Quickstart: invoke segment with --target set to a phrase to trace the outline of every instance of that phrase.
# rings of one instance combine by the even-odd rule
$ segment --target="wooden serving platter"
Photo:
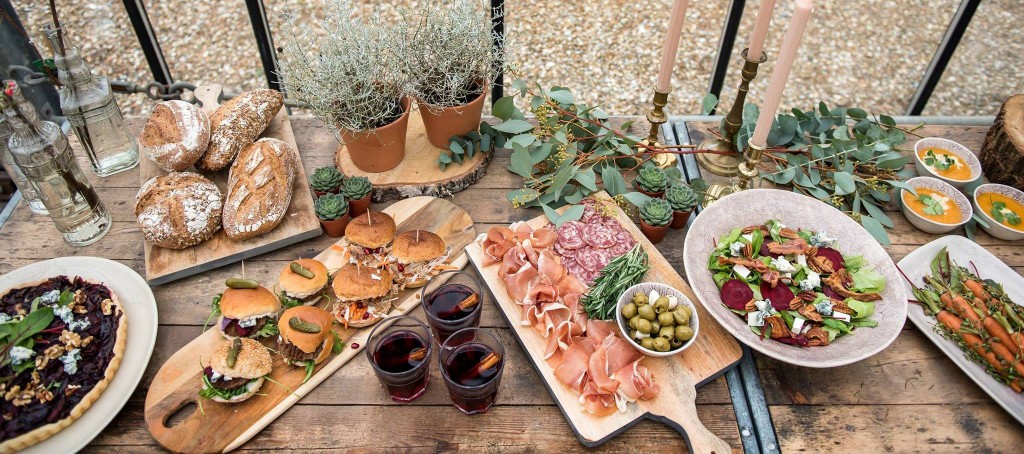
[[[380,202],[421,195],[443,197],[463,190],[483,177],[494,153],[476,153],[473,158],[465,159],[462,164],[451,164],[443,172],[439,167],[437,162],[439,154],[444,151],[434,146],[429,142],[421,116],[418,109],[414,109],[409,114],[405,156],[402,162],[395,168],[385,172],[375,173],[366,172],[357,168],[353,163],[344,145],[339,146],[335,156],[335,165],[346,175],[367,177],[373,185],[373,201]]]
[[[265,234],[243,241],[230,240],[223,230],[218,231],[212,238],[195,246],[181,250],[165,249],[146,242],[144,248],[147,281],[152,285],[159,285],[213,269],[321,235],[321,228],[313,207],[313,202],[305,171],[299,158],[300,165],[296,167],[291,203],[284,219],[275,229]],[[286,110],[283,106],[260,137],[272,137],[284,141],[299,153]],[[202,102],[204,111],[210,116],[219,106],[218,99],[222,90],[220,85],[212,84],[198,87],[193,94]],[[142,158],[140,164],[140,186],[151,178],[168,173],[146,158]],[[228,169],[213,173],[202,173],[221,189],[222,194],[226,194]]]
[[[658,396],[651,400],[629,404],[626,412],[617,412],[608,416],[598,417],[584,411],[575,392],[561,383],[554,375],[554,369],[542,358],[547,341],[530,326],[520,325],[521,310],[519,305],[508,296],[504,282],[498,276],[499,264],[483,267],[484,254],[480,244],[475,242],[466,248],[468,255],[489,287],[500,310],[511,326],[519,343],[538,372],[582,444],[592,447],[602,444],[644,418],[660,421],[676,429],[684,436],[691,451],[697,453],[716,452],[720,454],[731,450],[728,444],[710,432],[698,419],[695,406],[696,388],[713,379],[739,362],[742,352],[738,343],[707,312],[691,289],[656,248],[642,234],[622,210],[617,207],[613,211],[615,217],[648,253],[651,268],[643,280],[667,284],[683,292],[696,306],[701,328],[695,343],[678,355],[665,358],[645,357],[641,363],[650,369],[661,390]],[[528,221],[533,228],[540,228],[550,223],[544,215]],[[593,197],[599,201],[615,204],[606,193],[602,192]]]
[[[207,364],[211,353],[217,345],[225,341],[216,327],[210,329],[175,353],[160,369],[151,383],[145,402],[145,419],[149,431],[161,446],[173,452],[228,452],[241,446],[363,350],[373,326],[360,329],[344,329],[336,323],[335,330],[345,342],[345,349],[317,366],[313,376],[304,384],[305,369],[286,365],[278,354],[274,354],[274,367],[269,377],[281,385],[266,380],[258,395],[238,404],[223,404],[204,399],[202,412],[195,409],[177,424],[168,424],[171,417],[187,406],[198,403],[198,393],[202,386],[200,362]],[[398,202],[383,210],[395,218],[399,232],[414,229],[428,230],[437,233],[453,251],[461,251],[474,240],[476,233],[472,220],[466,212],[449,201],[431,197],[415,197]],[[419,288],[400,292],[392,316],[409,313],[420,301]],[[347,255],[339,248],[330,247],[315,257],[333,271],[349,261]],[[452,255],[451,264],[460,269],[469,261],[465,254]],[[223,289],[210,288],[211,297]],[[277,338],[263,342],[272,347]],[[275,283],[263,282],[269,289]],[[382,323],[391,323],[386,318]]]

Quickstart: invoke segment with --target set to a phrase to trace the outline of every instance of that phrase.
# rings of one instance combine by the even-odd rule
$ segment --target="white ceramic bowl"
[[[918,140],[914,149],[915,168],[918,175],[926,177],[934,177],[959,189],[964,188],[967,184],[975,181],[981,178],[982,174],[982,170],[980,162],[977,156],[966,147],[956,142],[947,139],[931,137]],[[971,171],[971,175],[969,179],[965,180],[955,180],[944,177],[935,172],[923,162],[918,152],[926,148],[940,148],[946,150],[959,157],[961,161],[968,165]]]
[[[950,224],[942,223],[926,218],[907,207],[903,200],[903,196],[910,192],[905,189],[901,189],[899,202],[904,216],[917,228],[927,233],[940,234],[951,231],[967,223],[973,215],[973,208],[967,197],[951,184],[932,177],[915,177],[907,180],[907,185],[915,188],[925,188],[934,190],[949,196],[960,209],[961,215],[959,222]]]
[[[977,212],[982,213],[982,217],[987,221],[988,227],[982,226],[985,231],[997,238],[1010,241],[1016,241],[1024,239],[1024,231],[1016,230],[995,221],[990,213],[984,211],[978,202],[979,195],[987,193],[997,193],[1008,197],[1020,203],[1024,204],[1024,192],[1009,186],[998,184],[989,183],[978,186],[973,193],[974,208]]]
[[[668,357],[679,353],[690,347],[695,341],[699,335],[699,317],[695,305],[682,292],[665,284],[650,282],[645,282],[631,286],[619,298],[616,309],[616,322],[623,338],[627,339],[637,350],[649,356],[658,357]],[[629,336],[628,320],[621,315],[621,308],[632,300],[634,294],[640,292],[648,294],[654,289],[662,296],[674,296],[678,299],[678,303],[691,307],[691,316],[689,325],[694,331],[693,337],[680,347],[666,352],[660,352],[644,348],[637,342]]]

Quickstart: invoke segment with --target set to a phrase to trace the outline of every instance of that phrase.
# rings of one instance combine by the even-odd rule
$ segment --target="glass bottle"
[[[30,210],[36,214],[47,215],[47,211],[32,186],[28,183],[27,178],[21,170],[14,162],[13,157],[7,147],[7,143],[13,132],[7,122],[6,117],[0,111],[0,163],[22,195],[22,199],[27,203]]]
[[[55,53],[54,64],[58,70],[58,77],[62,85],[59,91],[61,108],[86,152],[96,174],[103,177],[136,167],[140,161],[136,141],[124,126],[124,118],[113,96],[107,79],[101,76],[95,77],[81,57],[77,48],[65,45],[63,29],[46,25],[44,31]]]
[[[40,120],[33,105],[26,100],[17,84],[6,80],[3,95],[3,109],[13,132],[7,144],[16,164],[26,176],[28,182],[36,192],[47,209],[49,215],[67,243],[73,246],[82,246],[94,243],[104,236],[112,224],[110,216],[79,166],[66,137],[55,123]]]

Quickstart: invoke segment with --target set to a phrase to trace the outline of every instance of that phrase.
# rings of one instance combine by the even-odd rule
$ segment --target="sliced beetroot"
[[[768,247],[768,243],[772,241],[771,239],[765,239],[762,243],[759,253],[762,256],[769,256],[773,258],[781,257],[781,254],[774,253],[770,251]]]
[[[724,303],[730,308],[736,310],[744,310],[747,303],[753,299],[754,293],[747,283],[738,279],[731,279],[722,286],[721,293],[721,297]]]
[[[774,339],[780,342],[791,345],[802,347],[807,347],[809,343],[808,339],[802,333],[793,338],[780,338]]]
[[[834,249],[826,247],[822,247],[818,249],[816,256],[824,257],[828,259],[832,262],[834,270],[838,271],[840,269],[845,268],[844,260],[841,253]]]
[[[845,298],[840,295],[828,285],[822,285],[822,293],[828,297],[836,300],[843,301]]]
[[[760,285],[760,289],[762,298],[770,300],[773,307],[777,310],[789,310],[789,303],[794,299],[795,295],[789,287],[783,284],[778,285],[773,289],[770,284],[763,282]]]

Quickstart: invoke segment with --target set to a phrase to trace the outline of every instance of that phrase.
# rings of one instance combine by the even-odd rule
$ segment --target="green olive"
[[[689,323],[690,315],[685,309],[689,309],[687,306],[680,305],[672,312],[672,316],[674,320],[676,325],[686,325]]]
[[[680,340],[675,338],[669,340],[670,346],[671,344],[672,349],[677,349],[681,347],[685,344],[685,341]]]
[[[653,333],[653,335],[657,335],[660,331],[662,327],[660,323],[656,321],[651,322],[652,329],[651,333]]]
[[[686,305],[682,304],[680,304],[677,309],[681,308],[687,315],[687,319],[692,318],[693,312],[692,308]]]
[[[640,293],[636,293],[631,301],[635,304],[639,306],[645,305],[649,304],[648,298],[646,294]]]
[[[675,330],[673,327],[665,326],[660,329],[659,333],[659,337],[662,337],[668,339],[672,339],[674,335]]]
[[[638,315],[642,318],[646,320],[651,321],[655,320],[656,317],[655,308],[649,305],[643,305],[638,308]]]
[[[637,305],[633,303],[627,303],[621,308],[621,313],[625,318],[629,319],[633,317],[637,314]]]
[[[636,329],[640,332],[646,334],[650,334],[652,331],[652,325],[650,321],[641,318],[641,319],[637,321],[636,325]]]
[[[634,329],[630,329],[632,330],[629,330],[629,337],[636,340],[638,331]]]
[[[694,334],[693,329],[688,326],[676,326],[674,332],[674,337],[679,340],[683,341],[687,341],[693,338]]]
[[[666,352],[670,350],[670,343],[666,338],[662,337],[658,337],[653,339],[653,350],[660,352]]]
[[[654,338],[645,338],[640,341],[640,345],[644,348],[650,350],[654,350]]]
[[[637,325],[637,322],[642,319],[637,315],[635,316],[634,316],[628,320],[628,326],[633,329],[636,329]]]
[[[676,323],[673,314],[674,313],[665,312],[658,314],[658,321],[661,326],[674,326]]]
[[[653,304],[654,308],[657,313],[662,313],[667,311],[670,304],[668,296],[660,296]]]

